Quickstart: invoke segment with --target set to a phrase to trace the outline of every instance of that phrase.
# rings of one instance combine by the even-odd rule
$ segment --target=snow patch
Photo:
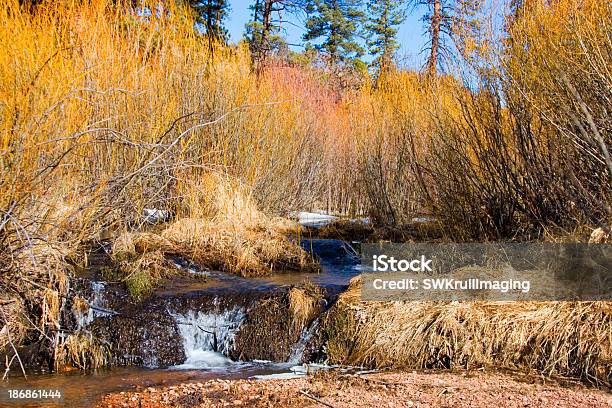
[[[143,211],[143,217],[145,222],[152,224],[156,224],[166,222],[170,219],[170,212],[166,210],[157,209],[153,208],[144,208]]]
[[[303,226],[317,228],[322,227],[338,219],[338,217],[320,213],[308,212],[294,212],[290,214],[290,217],[297,219],[299,224]]]

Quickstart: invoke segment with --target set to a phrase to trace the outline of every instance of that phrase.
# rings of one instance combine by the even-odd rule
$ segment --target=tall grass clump
[[[179,184],[179,190],[185,197],[192,197],[182,202],[181,217],[166,225],[159,232],[126,232],[113,243],[112,256],[121,271],[120,276],[132,294],[147,294],[162,278],[167,277],[173,266],[165,259],[169,255],[178,255],[195,262],[200,266],[244,276],[262,276],[273,272],[304,271],[319,271],[318,267],[313,258],[296,243],[289,240],[286,233],[299,227],[287,219],[270,217],[257,209],[254,199],[245,186],[224,176],[211,174],[205,175],[197,182]]]
[[[502,367],[525,370],[536,370],[547,375],[577,378],[590,383],[610,386],[612,378],[612,309],[609,302],[365,302],[360,302],[360,280],[354,280],[349,290],[342,295],[323,323],[323,332],[327,342],[327,353],[331,363],[381,368],[459,368]]]

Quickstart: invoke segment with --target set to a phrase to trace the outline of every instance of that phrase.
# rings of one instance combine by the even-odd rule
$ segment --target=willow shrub
[[[476,88],[470,90],[451,78],[430,79],[401,71],[375,87],[362,89],[359,95],[343,102],[351,128],[351,139],[347,141],[349,156],[342,162],[353,182],[344,184],[377,224],[401,225],[424,212],[434,215],[449,238],[457,240],[497,239],[504,238],[528,239],[543,237],[549,228],[571,232],[582,226],[610,225],[612,165],[608,148],[612,143],[610,115],[612,81],[610,66],[612,46],[609,39],[610,4],[589,0],[574,2],[570,0],[553,2],[528,1],[508,21],[506,38],[495,61],[489,61]]]
[[[10,0],[0,4],[0,169],[0,296],[32,308],[9,321],[23,321],[25,315],[41,317],[40,308],[50,312],[34,322],[44,333],[49,326],[57,326],[58,305],[68,300],[66,277],[76,264],[83,263],[84,245],[109,231],[137,228],[142,221],[143,208],[156,208],[187,217],[183,203],[198,200],[185,194],[215,195],[215,185],[208,192],[183,187],[213,171],[242,183],[263,210],[274,212],[303,206],[304,197],[310,197],[318,190],[317,165],[322,153],[301,99],[287,95],[282,85],[270,79],[258,80],[251,70],[251,58],[245,46],[213,46],[194,29],[194,15],[174,1],[142,3],[136,11],[129,2],[94,0],[85,2],[43,1],[31,8],[22,7],[17,0]],[[24,335],[13,330],[15,342]],[[4,334],[0,346],[6,345]]]
[[[496,77],[483,79],[479,92],[463,93],[456,99],[461,112],[459,121],[448,115],[438,118],[437,143],[430,150],[434,156],[430,161],[439,176],[433,178],[437,199],[437,214],[454,236],[463,239],[540,238],[551,228],[571,233],[583,226],[609,226],[611,219],[612,165],[608,150],[612,142],[612,129],[609,115],[611,90],[610,57],[612,46],[609,40],[611,12],[610,4],[587,0],[580,2],[566,1],[548,2],[528,1],[508,20],[508,31]]]

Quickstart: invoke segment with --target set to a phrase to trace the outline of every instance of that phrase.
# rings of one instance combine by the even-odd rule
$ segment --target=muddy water
[[[238,304],[230,307],[201,309],[189,299],[198,299],[204,294],[215,301],[254,292],[266,294],[287,286],[298,284],[308,280],[324,288],[330,293],[338,293],[346,287],[350,279],[360,273],[359,260],[354,250],[341,241],[333,240],[310,240],[301,242],[303,247],[314,254],[321,262],[322,272],[317,274],[279,274],[263,278],[245,279],[217,272],[202,271],[176,260],[181,267],[189,269],[195,274],[207,275],[206,281],[178,280],[156,294],[166,309],[171,309],[177,299],[179,304],[188,303],[190,307],[177,311],[170,310],[170,314],[177,323],[178,333],[173,333],[182,343],[182,362],[167,368],[118,367],[85,374],[78,371],[60,374],[30,373],[27,380],[16,374],[0,386],[0,407],[31,407],[50,406],[91,407],[104,395],[112,392],[134,390],[150,387],[171,385],[189,381],[203,381],[215,378],[232,379],[276,377],[303,375],[305,369],[299,365],[306,346],[317,330],[318,319],[305,329],[296,343],[291,348],[286,362],[252,361],[234,361],[227,357],[232,342],[245,316],[246,309]],[[8,390],[21,388],[53,390],[58,389],[63,393],[62,401],[7,401]],[[94,293],[92,300],[104,310],[104,284],[96,282],[92,285],[98,292]],[[88,324],[97,319],[111,319],[106,312],[97,312],[78,324]],[[156,366],[156,357],[144,361],[145,365]]]
[[[191,382],[204,381],[217,378],[228,379],[241,379],[285,373],[291,373],[291,366],[287,364],[253,363],[246,363],[232,362],[223,367],[219,367],[204,369],[150,369],[135,367],[104,369],[93,373],[84,374],[80,372],[76,372],[61,374],[53,374],[31,375],[26,382],[21,376],[12,378],[0,388],[3,394],[0,400],[0,407],[92,407],[102,396],[112,392],[141,390],[147,387],[169,386],[185,382]],[[21,389],[31,389],[61,390],[63,395],[61,400],[9,401],[6,397],[8,389]],[[222,359],[222,356],[216,356],[215,359]]]

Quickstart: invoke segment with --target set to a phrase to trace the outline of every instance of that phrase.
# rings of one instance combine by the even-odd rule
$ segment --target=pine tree
[[[451,4],[454,0],[409,0],[408,3],[414,6],[424,5],[428,7],[428,12],[422,17],[422,21],[425,23],[427,32],[429,37],[428,42],[424,50],[428,52],[428,56],[425,66],[425,70],[428,76],[436,76],[438,68],[443,59],[450,57],[451,54],[446,41],[451,35],[451,29],[452,19],[449,12]]]
[[[216,40],[227,41],[228,37],[228,32],[223,23],[230,10],[229,4],[227,0],[201,0],[193,1],[193,0],[189,3],[196,13],[197,17],[196,21],[204,30],[209,39]]]
[[[425,67],[428,76],[435,76],[440,66],[445,61],[453,58],[453,51],[449,43],[449,39],[453,42],[461,54],[465,57],[477,32],[480,28],[476,15],[482,6],[483,0],[408,0],[414,5],[426,5],[429,9],[428,13],[422,19],[426,25],[429,39],[426,49],[429,53]]]
[[[360,26],[365,18],[359,0],[310,0],[306,9],[309,16],[306,22],[306,33],[303,37],[305,41],[309,41],[322,39],[321,43],[315,44],[315,48],[328,54],[330,65],[362,56],[364,51],[355,38]]]
[[[429,55],[425,67],[428,76],[435,76],[442,59],[450,55],[449,50],[447,47],[446,39],[450,37],[451,31],[451,18],[448,12],[449,8],[447,4],[450,0],[413,0],[413,4],[426,5],[430,8],[428,12],[422,19],[426,25],[429,36],[429,42],[426,48],[429,52]]]
[[[484,0],[456,0],[452,19],[452,35],[453,41],[460,55],[469,63],[474,63],[480,58],[484,57],[483,52],[487,47],[487,41],[488,39],[483,30],[480,12],[483,8]]]
[[[365,27],[370,35],[366,42],[370,53],[374,58],[372,65],[377,69],[379,77],[386,72],[392,67],[394,55],[399,46],[396,38],[398,30],[398,26],[405,20],[406,16],[403,6],[404,0],[370,0],[368,4],[369,20]]]
[[[304,7],[301,0],[255,0],[255,2],[250,8],[252,12],[252,20],[246,26],[246,32],[245,36],[249,44],[253,58],[259,67],[262,65],[266,58],[272,51],[283,49],[286,45],[284,40],[280,34],[282,27],[282,12],[294,13]]]

